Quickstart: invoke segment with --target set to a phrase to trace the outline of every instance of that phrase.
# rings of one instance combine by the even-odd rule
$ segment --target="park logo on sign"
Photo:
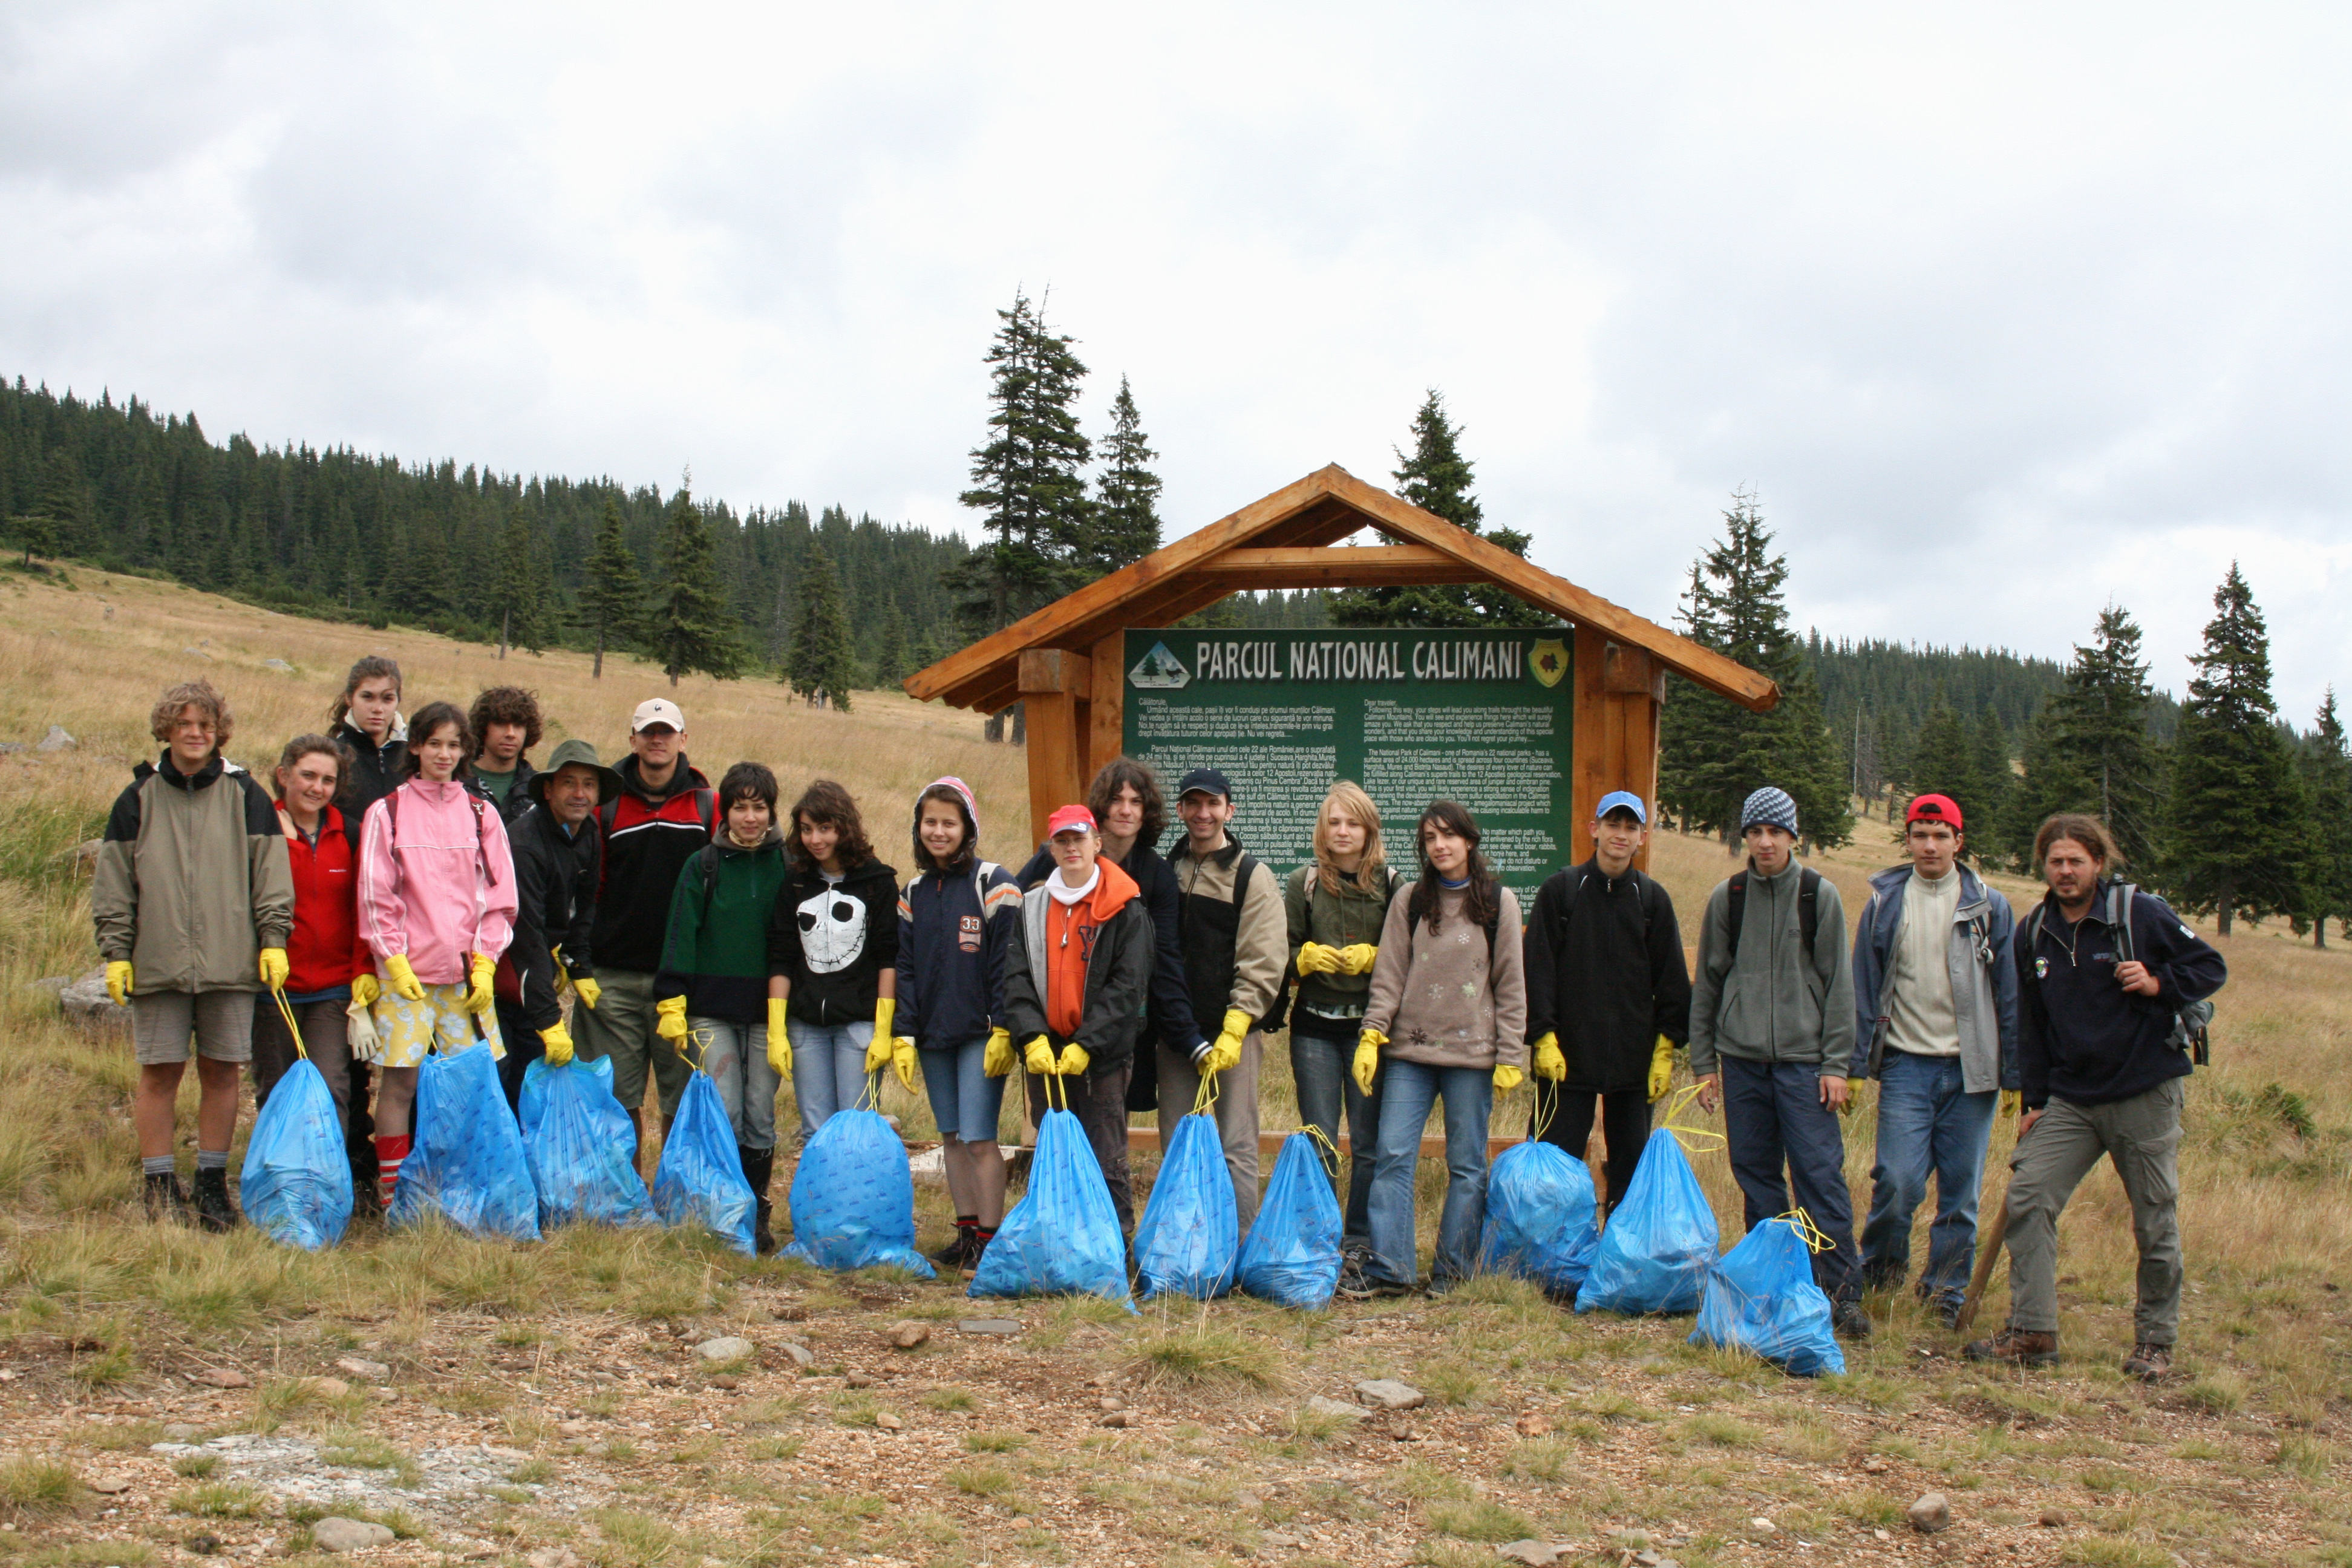
[[[1540,684],[1547,689],[1556,687],[1569,668],[1569,652],[1560,638],[1539,640],[1534,644],[1529,655],[1529,668]]]
[[[1138,689],[1176,689],[1188,686],[1192,677],[1185,666],[1162,642],[1155,642],[1152,647],[1129,671],[1129,682]]]

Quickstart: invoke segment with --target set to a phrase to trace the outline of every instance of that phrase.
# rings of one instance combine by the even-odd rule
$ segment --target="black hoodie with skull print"
[[[871,1021],[875,1017],[879,973],[896,967],[898,942],[896,868],[874,859],[846,869],[839,879],[829,879],[815,869],[795,866],[775,904],[768,932],[768,972],[789,981],[789,1016],[814,1026]]]

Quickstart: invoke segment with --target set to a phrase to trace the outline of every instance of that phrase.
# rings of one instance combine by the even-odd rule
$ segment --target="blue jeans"
[[[1358,1089],[1350,1069],[1357,1041],[1353,1034],[1344,1038],[1322,1033],[1316,1021],[1303,1014],[1294,1014],[1288,1047],[1301,1121],[1318,1129],[1330,1142],[1330,1149],[1318,1149],[1344,1205],[1343,1245],[1369,1243],[1369,1202],[1374,1169],[1381,1102],[1381,1079],[1375,1077],[1373,1092],[1368,1096]],[[1351,1147],[1346,1187],[1340,1188],[1336,1150],[1343,1106]]]
[[[1376,1161],[1369,1200],[1369,1226],[1373,1252],[1365,1275],[1372,1283],[1410,1286],[1418,1279],[1414,1188],[1422,1134],[1435,1100],[1444,1099],[1448,1182],[1432,1271],[1432,1288],[1444,1288],[1465,1279],[1473,1270],[1482,1225],[1488,1169],[1486,1149],[1492,1099],[1492,1069],[1486,1068],[1441,1068],[1392,1058],[1382,1060]]]
[[[1820,1069],[1811,1063],[1762,1063],[1725,1055],[1719,1058],[1729,1162],[1744,1197],[1746,1230],[1800,1206],[1834,1246],[1811,1258],[1816,1284],[1835,1302],[1850,1301],[1859,1294],[1858,1257],[1853,1238],[1851,1199],[1843,1172],[1843,1152],[1839,1115],[1820,1101]]]
[[[1930,1228],[1928,1263],[1918,1286],[1921,1297],[1957,1303],[1964,1295],[1974,1260],[1979,1194],[1998,1099],[1998,1091],[1965,1092],[1960,1058],[1916,1055],[1888,1049],[1881,1068],[1872,1205],[1861,1241],[1864,1282],[1892,1289],[1901,1286],[1910,1263],[1912,1217],[1923,1200],[1931,1169],[1937,1190],[1937,1215]]]
[[[775,1107],[782,1080],[768,1062],[766,1026],[737,1024],[704,1016],[688,1016],[689,1036],[704,1072],[712,1079],[740,1148],[761,1152],[775,1146]]]
[[[793,1082],[799,1111],[803,1144],[836,1111],[856,1108],[878,1073],[870,1080],[864,1069],[865,1054],[875,1031],[871,1019],[830,1026],[807,1025],[787,1015],[787,1038],[793,1048]]]
[[[995,1142],[1006,1079],[984,1075],[985,1036],[950,1048],[922,1048],[918,1056],[930,1108],[941,1136],[973,1144]]]

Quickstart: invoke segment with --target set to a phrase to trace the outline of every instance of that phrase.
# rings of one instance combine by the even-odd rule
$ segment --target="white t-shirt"
[[[1949,972],[1949,952],[1962,879],[1957,868],[1933,882],[1914,873],[1905,888],[1905,902],[1885,985],[1886,1044],[1892,1048],[1921,1056],[1958,1056],[1959,1052],[1955,999]]]

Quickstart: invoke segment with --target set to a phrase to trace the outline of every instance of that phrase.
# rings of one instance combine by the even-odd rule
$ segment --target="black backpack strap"
[[[469,791],[468,795],[477,826],[477,847],[478,874],[487,886],[496,886],[487,861],[485,808],[481,795]]]
[[[702,930],[707,930],[719,857],[719,845],[714,841],[703,846],[696,854],[702,880],[701,903],[698,939]]]
[[[1811,961],[1816,943],[1819,923],[1819,892],[1822,878],[1819,872],[1810,868],[1801,868],[1799,889],[1799,902],[1801,936],[1807,958]]]
[[[1744,911],[1747,890],[1747,872],[1743,870],[1734,873],[1727,881],[1727,969],[1736,961],[1744,924]]]
[[[718,815],[716,791],[708,788],[695,790],[694,796],[698,818],[708,838],[715,840]]]
[[[2105,911],[2112,939],[2115,942],[2117,963],[2134,962],[2135,958],[2130,924],[2130,915],[2134,885],[2118,880],[2110,884]]]

